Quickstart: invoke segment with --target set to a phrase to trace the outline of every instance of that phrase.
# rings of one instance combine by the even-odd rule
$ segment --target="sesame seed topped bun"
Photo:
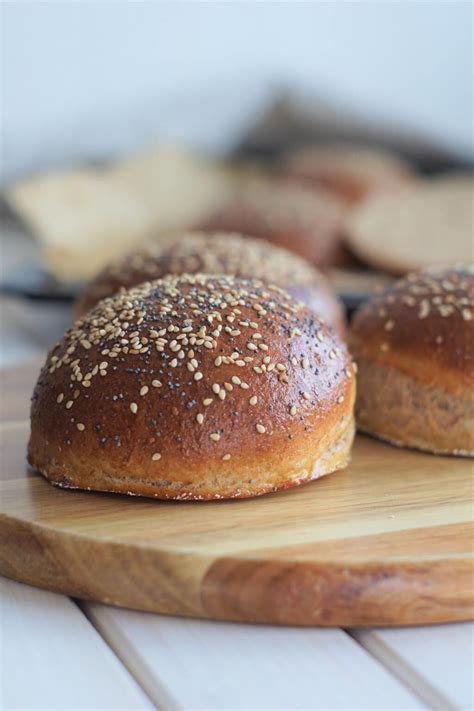
[[[85,288],[76,305],[76,312],[78,316],[86,312],[100,300],[114,294],[122,287],[127,288],[171,274],[195,273],[218,274],[228,274],[246,278],[257,278],[284,288],[293,296],[309,306],[342,334],[345,332],[345,320],[343,308],[321,273],[299,256],[261,240],[234,233],[217,233],[211,234],[191,232],[148,243],[106,267]]]
[[[358,365],[358,388],[357,419],[359,428],[394,443],[440,453],[474,455],[474,269],[471,265],[450,268],[435,268],[412,274],[398,281],[360,308],[354,317],[351,328],[350,345]]]
[[[352,414],[355,387],[352,363],[342,342],[313,312],[282,290],[254,280],[196,274],[155,280],[103,300],[70,330],[48,355],[33,395],[28,461],[53,483],[60,486],[177,499],[208,499],[252,496],[294,486],[344,467],[348,462],[354,427]]]

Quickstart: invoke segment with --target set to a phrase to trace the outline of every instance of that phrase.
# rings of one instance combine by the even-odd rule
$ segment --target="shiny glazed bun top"
[[[354,317],[351,328],[351,345],[355,354],[400,369],[428,384],[436,384],[455,394],[464,394],[474,387],[474,267],[470,265],[460,265],[450,268],[434,268],[411,274],[397,281],[362,307]]]
[[[111,264],[99,273],[95,279],[89,283],[79,298],[76,307],[77,316],[85,313],[100,300],[117,292],[121,288],[129,288],[144,282],[171,274],[179,275],[185,273],[227,274],[247,278],[257,278],[284,288],[294,297],[301,300],[317,312],[341,333],[345,331],[345,320],[342,306],[331,290],[330,286],[320,272],[303,259],[287,250],[273,246],[263,240],[232,233],[209,233],[189,232],[146,244]]]
[[[286,476],[285,486],[297,483],[295,476],[313,478],[318,472],[304,468],[314,455],[316,443],[334,444],[334,438],[351,427],[354,387],[352,364],[344,346],[316,315],[279,288],[237,278],[185,275],[149,282],[105,300],[72,327],[50,353],[35,390],[32,405],[32,432],[29,449],[30,462],[57,483],[71,487],[82,470],[85,475],[78,486],[182,498],[251,495],[283,486],[280,480],[275,487],[271,477]],[[252,477],[263,472],[269,477],[259,487],[252,486]],[[227,486],[226,475],[230,473],[241,483]],[[98,472],[95,481],[87,483],[92,471]]]

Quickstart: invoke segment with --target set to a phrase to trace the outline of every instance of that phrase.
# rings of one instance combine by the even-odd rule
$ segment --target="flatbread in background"
[[[6,199],[18,216],[25,222],[39,242],[43,267],[61,281],[78,281],[91,277],[115,254],[121,254],[150,234],[152,223],[147,207],[132,194],[98,171],[78,169],[65,172],[53,172],[20,182],[7,190]]]
[[[230,175],[223,165],[212,161],[183,147],[173,146],[160,146],[116,163],[107,171],[112,181],[144,203],[149,211],[153,227],[156,235],[166,231],[191,227],[219,205],[227,195],[230,189]]]
[[[89,279],[109,261],[122,255],[141,242],[150,239],[157,239],[163,233],[191,226],[219,202],[226,191],[229,178],[223,169],[185,149],[168,147],[161,147],[101,169],[77,169],[51,172],[22,181],[9,188],[6,193],[7,202],[39,240],[43,268],[62,282],[77,282]]]
[[[432,266],[472,262],[474,258],[474,177],[470,174],[454,174],[450,176],[421,180],[407,188],[394,193],[371,196],[351,213],[345,227],[345,235],[348,246],[362,261],[371,266],[398,275]]]

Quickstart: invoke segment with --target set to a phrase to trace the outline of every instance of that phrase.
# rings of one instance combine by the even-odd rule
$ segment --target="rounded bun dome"
[[[209,233],[190,232],[146,244],[106,267],[85,288],[76,305],[76,315],[81,315],[94,306],[98,301],[115,293],[121,288],[129,288],[143,282],[173,274],[179,275],[185,273],[227,274],[247,278],[257,278],[284,288],[293,296],[308,305],[338,330],[342,335],[345,331],[345,319],[343,307],[334,294],[326,280],[319,271],[302,258],[284,249],[272,245],[262,240],[235,233]]]
[[[50,353],[33,394],[29,462],[53,483],[63,486],[177,499],[204,499],[252,496],[303,483],[347,465],[353,434],[354,377],[351,360],[339,338],[313,312],[278,287],[266,286],[262,281],[196,274],[148,282],[104,300],[72,327]]]
[[[474,267],[461,265],[450,268],[434,268],[411,274],[397,281],[360,308],[353,319],[350,338],[351,350],[359,366],[357,411],[359,428],[395,443],[441,453],[474,454]]]

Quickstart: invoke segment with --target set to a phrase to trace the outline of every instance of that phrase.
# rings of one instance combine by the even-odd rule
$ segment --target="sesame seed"
[[[301,364],[303,369],[305,369],[309,366],[309,362],[308,358],[303,358]]]
[[[219,392],[218,395],[219,399],[223,401],[226,397],[226,390],[222,388]]]
[[[223,461],[227,461],[231,459],[231,455],[229,454],[225,454],[222,458]]]
[[[429,315],[430,311],[430,305],[428,300],[427,299],[423,299],[420,303],[420,309],[418,314],[418,318],[423,319],[425,318]]]
[[[210,438],[214,441],[216,441],[216,442],[220,440],[221,436],[219,433],[215,432],[210,434]]]
[[[263,434],[266,432],[266,429],[262,424],[258,423],[256,425],[256,429],[258,433]]]
[[[303,398],[306,400],[310,400],[311,398],[311,397],[310,393],[309,393],[305,391],[304,393],[303,391]]]
[[[152,458],[153,461],[158,461],[160,460],[162,455],[159,453],[154,453],[151,458]]]
[[[158,380],[156,380],[156,379],[152,381],[152,385],[155,389],[156,388],[162,387],[162,383]]]
[[[138,410],[138,406],[137,403],[133,402],[131,403],[130,404],[130,409],[133,414],[136,414]]]
[[[140,390],[140,394],[141,396],[145,396],[149,391],[149,390],[148,386],[144,385]]]
[[[203,414],[199,413],[196,416],[196,420],[201,426],[202,422],[203,424],[204,418]]]
[[[71,408],[73,404],[73,400],[68,400],[70,401],[67,401],[66,405],[66,409],[70,409]]]
[[[203,374],[199,371],[195,373],[194,374],[194,380],[197,381],[201,380],[203,378]]]
[[[249,397],[249,402],[252,406],[256,405],[258,400],[256,395]]]
[[[231,380],[234,384],[239,385],[241,384],[241,380],[238,376],[234,375],[233,375],[231,379]]]
[[[206,398],[203,400],[203,404],[206,408],[207,407],[213,402],[213,398]]]
[[[297,410],[296,406],[294,405],[293,404],[290,408],[290,415],[294,416],[296,414]]]
[[[386,331],[390,331],[393,330],[395,323],[393,319],[390,319],[385,323],[384,328]]]
[[[56,402],[59,404],[63,401],[64,397],[64,395],[65,394],[61,393],[57,396]]]
[[[215,359],[214,363],[216,366],[220,366],[222,363],[222,358],[223,357],[219,356]]]
[[[82,423],[77,423],[77,425],[76,426],[79,431],[84,431],[85,429],[85,425]]]
[[[175,358],[173,358],[170,362],[170,366],[174,368],[177,367],[178,363],[178,360]]]
[[[220,390],[221,389],[219,384],[215,383],[212,385],[212,389],[215,394],[219,394]]]
[[[337,399],[337,403],[340,404],[345,400],[344,395],[340,395]]]

